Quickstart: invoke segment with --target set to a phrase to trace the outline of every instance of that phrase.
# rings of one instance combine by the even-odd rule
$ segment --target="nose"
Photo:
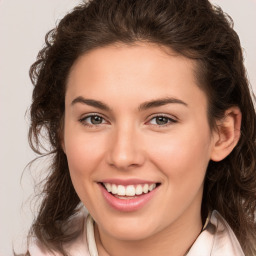
[[[109,145],[108,149],[107,160],[108,164],[120,170],[126,170],[132,167],[138,167],[143,165],[145,161],[145,154],[143,148],[143,144],[141,139],[141,135],[140,135],[131,127],[121,128],[115,130],[112,135],[109,141]]]

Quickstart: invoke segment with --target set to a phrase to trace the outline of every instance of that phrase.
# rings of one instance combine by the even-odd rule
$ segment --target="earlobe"
[[[217,121],[217,128],[215,132],[214,131],[213,140],[214,140],[211,155],[211,160],[215,161],[217,162],[222,160],[230,154],[239,141],[240,135],[241,124],[242,116],[240,109],[237,107],[233,107],[227,110],[226,109],[225,115],[223,119]]]

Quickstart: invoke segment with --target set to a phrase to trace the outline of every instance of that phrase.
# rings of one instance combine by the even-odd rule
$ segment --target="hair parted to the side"
[[[37,61],[31,66],[30,76],[34,85],[33,100],[31,107],[31,124],[29,134],[29,138],[32,149],[42,155],[40,136],[41,131],[45,131],[51,146],[52,165],[42,192],[43,199],[39,213],[31,229],[31,234],[36,236],[47,248],[58,251],[67,256],[62,244],[75,238],[76,233],[67,233],[64,228],[68,223],[70,219],[78,210],[80,201],[73,187],[70,176],[66,156],[63,151],[61,145],[63,118],[65,110],[65,88],[70,69],[79,56],[93,49],[116,43],[133,44],[137,42],[146,42],[166,46],[180,54],[196,60],[198,64],[196,75],[200,86],[205,92],[208,98],[208,112],[210,128],[215,129],[215,121],[223,117],[225,110],[232,106],[238,106],[242,113],[241,137],[238,144],[229,156],[220,162],[210,161],[206,174],[202,209],[202,215],[213,209],[218,210],[231,226],[239,240],[246,255],[251,256],[256,254],[256,225],[254,221],[256,204],[256,116],[243,62],[243,57],[239,39],[233,28],[232,20],[218,7],[213,6],[206,0],[92,0],[77,7],[63,18],[55,29],[51,30],[46,36],[46,45],[39,53]]]

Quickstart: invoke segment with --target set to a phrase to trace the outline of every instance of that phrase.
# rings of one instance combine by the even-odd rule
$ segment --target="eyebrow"
[[[109,107],[104,103],[100,101],[91,99],[87,99],[81,96],[80,96],[76,98],[72,101],[71,105],[73,105],[77,103],[80,103],[88,105],[94,107],[98,108],[102,110],[109,111],[111,111],[110,107]]]
[[[141,104],[139,107],[139,109],[140,111],[145,110],[156,107],[158,107],[169,104],[181,104],[185,106],[188,106],[188,104],[183,101],[179,99],[170,97],[166,97],[166,98],[157,99],[155,100],[151,100]]]
[[[163,106],[169,104],[180,104],[186,106],[188,106],[188,104],[183,101],[179,99],[170,97],[165,97],[167,98],[162,98],[145,102],[140,105],[138,109],[141,111],[146,110],[151,108]],[[91,99],[87,99],[81,96],[79,96],[72,101],[71,105],[73,105],[77,103],[80,103],[88,105],[106,111],[111,111],[111,108],[104,103],[100,101]]]

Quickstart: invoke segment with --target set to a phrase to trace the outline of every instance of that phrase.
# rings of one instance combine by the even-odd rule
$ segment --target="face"
[[[96,221],[99,231],[116,239],[137,240],[156,235],[164,231],[178,229],[200,218],[200,213],[204,178],[208,163],[211,157],[213,142],[212,136],[207,119],[207,99],[205,93],[199,88],[195,76],[196,65],[193,61],[169,51],[169,54],[158,46],[147,44],[138,44],[134,46],[120,45],[114,45],[94,50],[79,58],[73,66],[68,79],[65,103],[65,116],[63,148],[67,156],[72,181],[76,191],[81,200]]]

